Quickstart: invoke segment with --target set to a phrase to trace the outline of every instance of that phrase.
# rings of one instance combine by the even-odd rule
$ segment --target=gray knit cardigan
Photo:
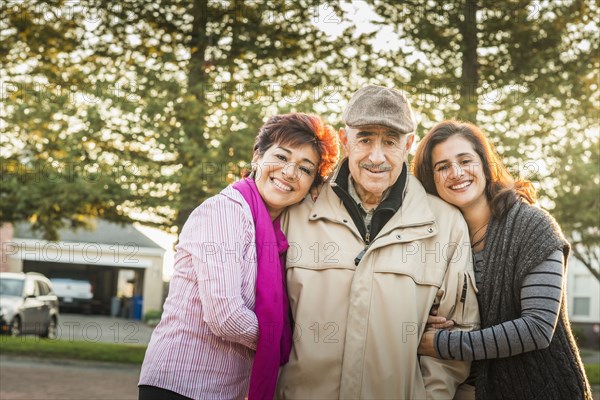
[[[530,270],[548,258],[554,250],[563,249],[565,264],[570,248],[555,220],[545,211],[517,200],[502,220],[491,219],[488,230],[483,255],[485,266],[480,290],[479,303],[481,314],[481,327],[485,328],[521,317],[520,302],[520,292],[523,280]],[[479,373],[476,380],[476,396],[477,400],[502,399],[555,399],[592,400],[591,391],[577,347],[572,334],[566,307],[566,297],[563,291],[557,326],[549,347],[506,358],[479,361]]]

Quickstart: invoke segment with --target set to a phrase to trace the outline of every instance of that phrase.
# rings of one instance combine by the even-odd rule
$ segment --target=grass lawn
[[[587,364],[586,366],[585,364],[586,373],[589,381],[591,385],[600,385],[600,364]]]
[[[597,349],[590,349],[580,348],[580,355],[585,365],[586,373],[589,381],[591,385],[600,385],[600,354]]]
[[[2,335],[0,338],[0,354],[5,355],[21,355],[34,357],[53,358],[63,358],[83,360],[138,364],[142,363],[146,348],[146,345],[117,344],[109,343],[96,343],[85,341],[73,341],[41,339],[34,336],[13,337]]]

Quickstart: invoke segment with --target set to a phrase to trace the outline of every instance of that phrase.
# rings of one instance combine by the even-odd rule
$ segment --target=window
[[[22,297],[23,293],[23,289],[24,281],[20,279],[14,279],[2,278],[0,281],[0,295],[15,296]]]
[[[574,302],[573,313],[574,315],[583,316],[589,316],[590,314],[590,298],[588,297],[574,297]]]
[[[27,297],[30,296],[37,296],[38,294],[38,290],[37,285],[36,285],[34,280],[30,278],[26,278],[25,283],[24,295]]]
[[[579,274],[574,276],[573,307],[573,316],[580,316],[589,317],[591,313],[591,300],[593,291],[593,281],[595,280],[588,275]]]
[[[38,286],[38,290],[40,295],[43,296],[50,294],[51,291],[49,287],[46,283],[47,282],[40,281],[36,281]]]

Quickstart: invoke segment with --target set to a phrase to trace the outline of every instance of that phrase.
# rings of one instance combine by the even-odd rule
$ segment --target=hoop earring
[[[248,178],[250,178],[254,180],[256,175],[257,166],[253,163],[252,164],[252,168],[250,174],[249,173]]]

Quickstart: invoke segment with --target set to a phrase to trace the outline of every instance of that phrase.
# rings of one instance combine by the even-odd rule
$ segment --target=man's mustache
[[[377,165],[370,163],[361,163],[358,165],[362,168],[365,168],[371,170],[375,170],[378,172],[385,172],[390,171],[392,170],[392,166],[388,164],[383,164]]]

